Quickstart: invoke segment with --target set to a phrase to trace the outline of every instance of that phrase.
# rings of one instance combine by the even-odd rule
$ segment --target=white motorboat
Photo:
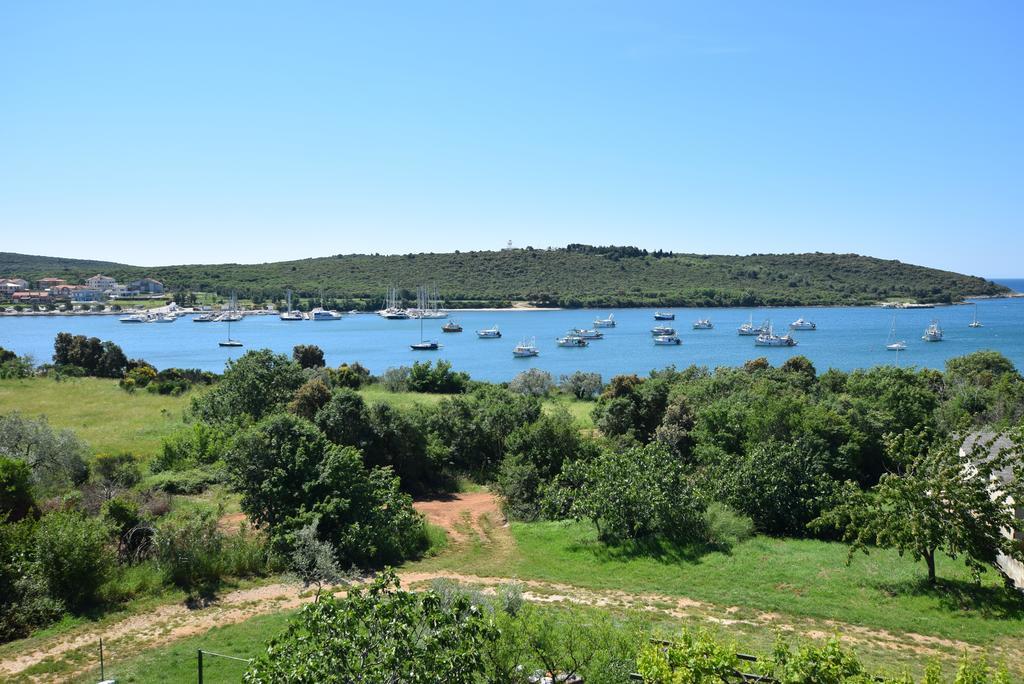
[[[933,320],[926,329],[921,339],[928,342],[938,342],[943,340],[944,333],[939,325],[937,320]]]
[[[737,330],[738,335],[743,336],[757,336],[762,334],[767,331],[767,322],[763,323],[759,326],[754,326],[751,315],[747,322],[741,325]]]
[[[801,317],[789,325],[790,330],[800,330],[811,331],[816,330],[816,324]]]
[[[341,320],[342,314],[334,310],[328,310],[321,307],[313,308],[309,315],[309,320],[318,321],[326,321]]]
[[[661,336],[672,336],[676,334],[676,330],[674,328],[667,326],[656,326],[651,329],[651,334],[656,337]]]
[[[137,313],[119,318],[119,322],[130,324],[147,323],[152,322],[152,318],[150,314],[142,313]]]
[[[494,339],[501,338],[501,333],[497,325],[490,328],[482,329],[475,331],[479,339]]]
[[[575,335],[567,335],[563,337],[557,338],[557,343],[559,347],[569,347],[580,348],[588,346],[587,340]]]
[[[513,348],[513,356],[517,358],[535,357],[539,355],[539,349],[536,347],[535,338],[532,338],[529,342],[524,339]]]
[[[666,312],[656,311],[654,315],[654,319],[660,321],[675,320],[675,314],[671,312]]]
[[[604,335],[599,331],[592,329],[582,329],[574,328],[569,334],[578,336],[588,340],[597,339],[602,339]]]
[[[693,323],[693,329],[698,330],[709,330],[714,328],[713,324],[710,319],[704,318],[705,319],[700,319]]]
[[[755,340],[755,346],[770,347],[791,347],[797,345],[797,341],[789,335],[775,335],[770,322],[767,327],[767,331],[759,334]]]
[[[616,327],[616,323],[614,319],[614,314],[610,314],[605,318],[595,318],[594,322],[593,324],[595,328],[612,328]]]
[[[667,346],[679,345],[683,342],[679,337],[673,334],[674,335],[659,335],[654,338],[654,345]]]
[[[212,312],[207,312],[199,314],[193,317],[192,321],[198,323],[213,322],[217,319],[217,315]]]
[[[170,312],[168,313],[159,313],[153,314],[153,322],[160,323],[172,323],[176,321],[178,317],[176,313]]]

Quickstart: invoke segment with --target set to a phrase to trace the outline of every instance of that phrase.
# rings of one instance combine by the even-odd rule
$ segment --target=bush
[[[289,411],[308,420],[312,420],[320,409],[324,407],[332,398],[331,390],[321,378],[312,378],[299,387],[288,407]]]
[[[195,468],[172,471],[164,471],[148,479],[147,483],[151,489],[169,494],[178,494],[189,495],[201,493],[211,486],[224,483],[228,480],[227,471],[222,467],[201,466]]]
[[[223,459],[230,447],[232,436],[229,430],[222,427],[201,422],[197,422],[173,433],[164,439],[161,452],[150,464],[150,469],[155,473],[170,470],[183,470],[211,464]]]
[[[105,499],[109,499],[119,490],[130,488],[141,480],[141,471],[135,457],[129,453],[122,453],[118,454],[99,454],[95,457],[91,469],[93,478],[103,491]]]
[[[407,366],[401,366],[387,369],[381,377],[381,383],[385,390],[393,393],[403,392],[408,390],[408,382],[411,369]]]
[[[265,349],[247,352],[237,360],[230,361],[222,378],[211,390],[192,400],[192,412],[204,422],[223,422],[257,420],[279,409],[292,399],[295,392],[305,381],[301,367],[291,359]]]
[[[534,368],[518,373],[508,385],[510,391],[520,394],[537,397],[546,397],[554,388],[554,383],[551,375],[545,371]]]
[[[324,358],[324,354],[321,348],[315,345],[300,345],[294,346],[292,355],[293,359],[304,369],[324,367],[325,363]]]
[[[82,484],[88,476],[88,470],[84,458],[87,448],[70,430],[53,430],[44,418],[26,418],[15,412],[0,416],[0,455],[27,463],[32,473],[32,484],[40,494],[56,493],[74,485]]]
[[[458,372],[452,372],[450,363],[445,361],[438,361],[436,365],[432,367],[432,362],[415,362],[409,371],[406,380],[407,389],[414,392],[454,394],[464,392],[469,382],[469,374]]]
[[[76,512],[58,511],[44,516],[40,521],[35,534],[35,555],[50,595],[61,600],[72,611],[80,611],[95,604],[99,589],[110,575],[113,555],[107,545],[108,529],[99,519],[87,518]]]
[[[31,489],[31,470],[25,462],[0,455],[0,525],[9,522],[15,522],[27,516],[35,510],[35,504]]]
[[[224,536],[218,527],[216,517],[208,512],[200,512],[187,517],[166,520],[157,527],[154,538],[157,559],[168,581],[189,592],[205,593],[213,589],[219,581],[223,573],[223,558]]]
[[[603,382],[600,374],[577,371],[568,375],[562,375],[560,378],[560,388],[565,392],[581,400],[594,400],[603,388]]]
[[[34,628],[46,625],[60,617],[64,610],[63,603],[49,595],[46,582],[35,559],[35,534],[36,522],[26,519],[16,523],[0,524],[0,643],[25,636]]]
[[[336,387],[346,387],[352,389],[357,389],[370,382],[372,378],[368,369],[357,362],[350,365],[345,363],[342,364],[336,369],[329,371],[332,384]]]

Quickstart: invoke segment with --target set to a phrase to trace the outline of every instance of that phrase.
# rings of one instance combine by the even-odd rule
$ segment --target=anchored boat
[[[494,339],[501,338],[502,335],[497,325],[493,326],[494,327],[478,330],[476,331],[478,338],[483,339]]]
[[[939,325],[937,320],[933,320],[927,328],[922,336],[922,340],[929,342],[938,342],[943,340],[944,333]]]
[[[771,324],[769,322],[767,331],[759,334],[755,340],[755,346],[770,347],[791,347],[797,345],[797,341],[788,334],[780,336],[774,334]]]
[[[594,328],[612,328],[616,327],[616,323],[614,319],[614,314],[610,314],[605,318],[595,318],[594,323]]]
[[[676,330],[674,328],[666,326],[656,326],[650,330],[653,336],[672,336],[676,334]]]
[[[713,324],[710,319],[704,318],[705,319],[700,319],[693,323],[693,329],[698,330],[709,330],[714,328]]]
[[[588,346],[587,340],[575,335],[568,335],[557,339],[558,346],[563,347],[573,347],[580,348]]]
[[[539,351],[535,343],[535,337],[528,342],[524,339],[513,348],[513,356],[517,358],[535,357],[539,355]]]
[[[654,337],[654,345],[665,346],[680,345],[682,342],[680,338],[674,334],[672,335],[661,335]]]
[[[789,328],[792,330],[804,330],[811,331],[816,330],[816,324],[801,317],[795,321],[790,324]]]
[[[675,314],[671,312],[666,312],[656,311],[654,315],[654,319],[662,321],[667,320],[675,320]]]

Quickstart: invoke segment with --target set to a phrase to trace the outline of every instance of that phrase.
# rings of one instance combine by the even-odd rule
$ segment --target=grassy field
[[[0,380],[0,413],[18,411],[27,416],[45,416],[53,427],[71,429],[95,451],[109,453],[126,451],[147,459],[159,450],[162,438],[181,424],[183,413],[189,402],[188,395],[173,397],[140,392],[129,394],[122,390],[114,380],[91,378],[77,378],[59,382],[44,377],[19,380]]]

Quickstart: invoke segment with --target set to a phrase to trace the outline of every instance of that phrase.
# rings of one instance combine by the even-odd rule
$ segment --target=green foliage
[[[19,357],[10,351],[0,347],[0,379],[15,379],[31,377],[35,372],[33,360],[29,355]]]
[[[706,503],[682,463],[662,447],[652,444],[628,449],[621,452],[606,449],[593,459],[574,463],[565,469],[562,479],[563,495],[571,499],[568,509],[571,517],[593,521],[601,538],[614,543],[662,538],[682,543],[706,540],[705,515]]]
[[[581,400],[592,400],[603,390],[603,384],[601,375],[597,373],[577,371],[560,377],[559,386],[561,390]]]
[[[292,358],[304,369],[309,369],[323,367],[325,364],[323,351],[318,345],[310,345],[300,344],[293,348]]]
[[[541,398],[547,396],[554,388],[554,382],[551,375],[545,371],[535,368],[531,368],[518,374],[510,381],[508,386],[510,391],[520,394]]]
[[[604,434],[613,437],[625,437],[643,442],[650,441],[661,422],[666,409],[669,385],[663,378],[640,379],[635,375],[614,376],[595,407],[593,412],[595,423]]]
[[[99,519],[86,517],[76,512],[59,511],[43,516],[36,529],[35,558],[50,595],[60,600],[72,611],[81,611],[94,605],[97,600],[99,590],[112,571],[112,555],[107,547],[108,529]]]
[[[0,416],[0,455],[23,461],[31,468],[33,486],[43,493],[53,493],[84,482],[89,473],[84,458],[86,448],[70,430],[53,430],[44,418],[37,419],[27,418],[16,412]]]
[[[15,522],[24,518],[35,510],[35,503],[32,492],[31,481],[31,470],[25,462],[0,455],[0,525],[9,522]]]
[[[330,388],[321,378],[315,377],[307,381],[299,387],[288,407],[289,411],[308,420],[312,420],[320,409],[324,407],[331,399],[332,395]]]
[[[451,371],[451,363],[446,361],[438,361],[434,367],[431,361],[415,362],[409,370],[405,383],[406,389],[413,392],[447,394],[456,394],[464,392],[469,381],[469,377],[467,373]]]
[[[88,338],[84,336],[61,332],[55,338],[53,361],[56,366],[71,366],[83,369],[86,375],[109,378],[122,378],[128,368],[128,360],[119,346],[109,341],[102,342],[97,338]]]
[[[34,279],[53,274],[78,283],[100,270],[123,281],[149,276],[162,280],[170,291],[197,290],[254,299],[278,299],[289,287],[302,297],[317,297],[323,288],[367,309],[379,306],[384,290],[399,272],[408,283],[434,282],[444,295],[448,308],[500,304],[520,300],[571,307],[590,306],[770,306],[870,304],[883,299],[912,299],[935,302],[955,301],[966,296],[1005,293],[1008,289],[981,278],[858,255],[824,253],[740,256],[652,253],[629,247],[612,249],[573,246],[565,249],[523,249],[461,253],[386,255],[344,255],[265,264],[184,265],[152,268],[5,253],[0,253],[0,271]],[[403,293],[410,302],[415,293]]]
[[[739,665],[735,645],[730,643],[721,644],[705,631],[694,631],[684,630],[678,639],[669,645],[649,645],[642,649],[637,659],[637,668],[646,684],[712,684],[731,681]]]
[[[36,539],[35,535],[36,523],[29,518],[16,523],[0,523],[0,643],[27,635],[31,629],[47,624],[58,618],[65,608],[62,602],[49,594],[45,578],[40,571],[35,552]]]
[[[936,582],[935,555],[940,550],[952,557],[963,556],[969,568],[977,574],[994,562],[998,552],[1024,560],[1024,549],[1003,535],[1002,530],[1015,527],[1013,508],[1006,503],[1006,495],[1017,501],[1024,500],[1024,480],[1005,480],[1000,475],[1021,459],[1021,434],[1002,445],[997,435],[972,437],[964,445],[965,456],[960,454],[961,440],[951,438],[929,443],[920,435],[908,432],[888,439],[890,454],[899,466],[899,471],[885,474],[870,492],[862,492],[851,487],[836,507],[814,522],[815,527],[833,527],[840,530],[852,553],[859,548],[867,553],[869,545],[896,549],[926,563],[930,582]]]
[[[221,380],[209,391],[193,399],[192,411],[199,419],[209,422],[222,422],[258,420],[282,407],[293,398],[295,392],[306,380],[299,365],[286,357],[265,349],[246,352],[240,359],[229,361]]]
[[[324,584],[338,583],[345,577],[334,555],[333,545],[320,539],[317,532],[318,522],[314,521],[298,530],[295,534],[289,566],[290,570],[303,582],[304,586],[317,585],[317,601]]]
[[[161,452],[150,462],[150,469],[156,473],[171,470],[184,470],[221,461],[230,448],[233,432],[220,425],[197,422],[180,429],[164,439]]]
[[[357,362],[352,364],[343,363],[336,369],[329,370],[329,374],[331,379],[331,384],[335,387],[344,387],[352,389],[358,389],[371,381],[371,376],[369,370]]]
[[[117,454],[96,454],[91,466],[92,477],[101,488],[106,499],[110,499],[118,490],[131,488],[141,480],[141,471],[135,457],[129,453],[119,453]]]
[[[873,680],[853,653],[843,649],[837,637],[831,637],[823,645],[809,644],[802,645],[794,652],[782,639],[778,640],[770,663],[767,668],[773,677],[782,684],[803,684],[810,682],[825,684],[869,684]]]
[[[154,490],[174,494],[192,495],[202,493],[210,487],[227,481],[228,475],[223,465],[203,465],[198,467],[163,471],[146,480],[147,486]]]
[[[344,599],[328,597],[307,605],[289,625],[286,631],[271,641],[264,655],[257,659],[242,680],[248,684],[285,681],[310,684],[395,682],[432,684],[443,681],[453,684],[474,684],[483,668],[482,646],[498,636],[478,608],[461,596],[444,601],[434,592],[412,593],[401,591],[395,574],[386,572],[366,588],[352,587]]]
[[[411,498],[400,492],[398,479],[387,469],[366,469],[358,449],[333,445],[313,424],[288,414],[278,414],[268,417],[239,435],[228,458],[234,485],[242,495],[242,508],[256,524],[268,526],[271,535],[281,547],[291,547],[295,532],[317,520],[320,537],[333,545],[339,561],[345,564],[371,565],[402,560],[420,551],[425,543],[422,519],[413,509]]]

